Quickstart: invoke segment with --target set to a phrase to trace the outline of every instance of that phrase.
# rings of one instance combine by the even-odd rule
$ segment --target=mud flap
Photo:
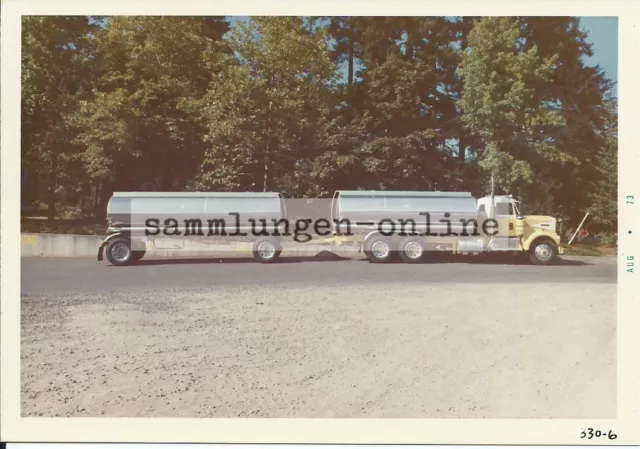
[[[104,248],[105,248],[110,240],[115,237],[122,235],[123,234],[119,232],[110,235],[106,237],[100,245],[98,249],[98,253],[97,258],[98,261],[102,261],[103,259]]]

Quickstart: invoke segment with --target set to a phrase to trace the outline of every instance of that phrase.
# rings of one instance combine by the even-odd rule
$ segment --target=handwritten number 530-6
[[[611,440],[617,439],[617,435],[615,434],[610,430],[607,432],[591,429],[593,428],[589,428],[587,429],[582,431],[581,434],[581,438],[585,439],[583,438],[591,439],[595,437],[598,438],[603,437],[607,437]]]

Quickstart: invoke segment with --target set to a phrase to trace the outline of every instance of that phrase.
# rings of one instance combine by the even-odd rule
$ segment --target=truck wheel
[[[538,265],[548,265],[552,263],[558,255],[558,251],[557,246],[552,242],[547,240],[543,240],[535,243],[529,250],[529,258],[532,263]]]
[[[270,263],[276,260],[280,255],[282,251],[280,243],[276,240],[271,238],[264,238],[256,241],[253,246],[253,255],[255,259],[262,263]]]
[[[375,235],[364,242],[364,252],[370,263],[385,263],[391,261],[394,255],[394,248],[391,239],[380,235]]]
[[[424,239],[421,237],[408,237],[401,242],[399,255],[402,260],[407,263],[418,263],[424,260],[425,252],[425,248]]]
[[[118,237],[109,242],[106,248],[106,257],[111,264],[115,266],[124,266],[129,265],[135,261],[134,254],[131,248],[131,243],[129,239],[124,237]]]

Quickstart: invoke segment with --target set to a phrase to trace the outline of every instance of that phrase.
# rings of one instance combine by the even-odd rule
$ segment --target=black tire
[[[392,239],[379,234],[376,234],[367,239],[364,243],[364,252],[370,263],[387,263],[393,260],[395,255],[397,254],[397,248],[394,247]]]
[[[528,253],[529,259],[533,264],[538,265],[549,265],[553,263],[556,259],[558,255],[558,249],[556,244],[550,240],[540,240],[534,243],[530,248]]]
[[[105,256],[110,263],[115,266],[126,266],[135,262],[134,252],[131,248],[131,240],[125,237],[117,237],[110,241],[105,249]]]
[[[254,258],[258,261],[262,263],[273,263],[280,256],[282,252],[282,248],[280,243],[277,239],[271,238],[262,238],[255,241],[253,247],[252,253]]]
[[[399,248],[399,255],[403,262],[408,263],[420,263],[425,260],[426,248],[426,242],[423,236],[410,236],[401,241]]]

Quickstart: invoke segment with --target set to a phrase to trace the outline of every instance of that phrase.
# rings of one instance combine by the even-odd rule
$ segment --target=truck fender
[[[126,234],[123,232],[118,232],[109,235],[103,240],[100,246],[102,247],[107,245],[110,241],[116,237],[123,236]]]
[[[532,234],[525,240],[524,240],[522,244],[523,250],[528,251],[531,246],[532,246],[534,242],[540,239],[547,239],[551,240],[558,246],[560,246],[560,237],[556,234],[548,231],[538,230]]]
[[[368,240],[370,237],[376,234],[379,234],[379,231],[377,230],[375,230],[368,233],[363,240],[364,241]]]
[[[368,239],[374,235],[379,234],[379,231],[377,230],[373,230],[375,231],[371,231],[367,234],[366,234],[359,247],[359,252],[364,252],[365,243],[366,243]]]
[[[103,260],[103,255],[105,246],[114,238],[123,235],[123,233],[122,232],[119,232],[108,235],[99,245],[97,258],[98,262]]]

